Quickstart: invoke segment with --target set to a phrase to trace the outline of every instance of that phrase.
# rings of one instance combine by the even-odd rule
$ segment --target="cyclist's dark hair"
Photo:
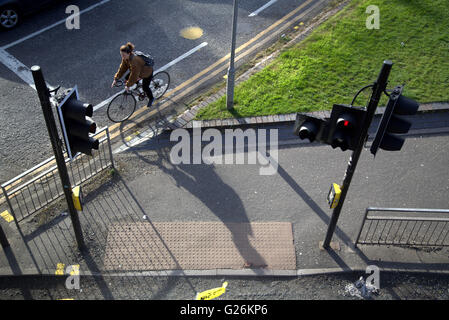
[[[133,51],[134,51],[135,46],[130,42],[129,41],[126,45],[122,45],[120,48],[120,51],[128,53],[128,54],[132,52]]]

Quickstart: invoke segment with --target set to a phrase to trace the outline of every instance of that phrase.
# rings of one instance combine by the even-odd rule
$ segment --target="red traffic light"
[[[361,133],[361,129],[366,115],[366,110],[346,105],[335,104],[333,107],[329,123],[329,130],[328,143],[334,148],[340,147],[342,151],[350,150],[354,150],[356,146]]]

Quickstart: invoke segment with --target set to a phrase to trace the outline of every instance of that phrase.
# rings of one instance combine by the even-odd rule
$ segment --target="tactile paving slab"
[[[224,269],[262,268],[277,270],[296,270],[296,260],[291,223],[283,222],[239,223],[205,222],[137,222],[129,223],[113,224],[109,227],[103,269],[109,271],[191,270]]]

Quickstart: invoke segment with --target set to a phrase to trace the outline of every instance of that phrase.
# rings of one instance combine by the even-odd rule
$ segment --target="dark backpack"
[[[145,61],[145,65],[147,66],[151,66],[151,68],[154,64],[154,60],[153,57],[149,54],[144,53],[140,51],[135,51],[134,53],[135,55],[140,57]]]

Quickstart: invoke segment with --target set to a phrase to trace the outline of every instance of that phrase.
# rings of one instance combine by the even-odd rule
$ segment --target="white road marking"
[[[12,71],[20,78],[31,87],[35,90],[34,80],[31,72],[30,68],[26,66],[12,55],[5,50],[34,37],[48,30],[61,24],[65,23],[66,19],[63,19],[49,26],[31,34],[25,37],[11,43],[0,48],[0,62]],[[79,15],[83,13],[87,12],[93,9],[110,1],[111,0],[104,0],[100,2],[85,9],[80,11]],[[47,82],[47,87],[52,88],[48,83]]]
[[[191,55],[202,48],[208,45],[208,42],[204,42],[199,45],[180,56],[162,67],[153,72],[155,74],[158,72],[163,71],[167,69],[177,63]],[[121,91],[117,93],[103,101],[93,107],[93,111],[95,111],[101,108],[106,105],[116,96],[122,93],[125,90],[121,90]]]
[[[2,47],[0,48],[4,50],[12,47],[20,43],[30,39],[61,24],[65,24],[66,20],[66,18],[35,32],[27,36],[13,42]],[[77,16],[89,11],[93,9],[110,1],[111,0],[104,0],[100,2],[80,11],[79,14],[73,16]]]
[[[278,1],[276,0],[272,0],[270,1],[263,6],[258,9],[247,16],[252,17],[258,15],[258,13],[259,13],[275,3],[276,2]]]
[[[182,55],[174,60],[165,65],[159,69],[154,72],[156,73],[165,70],[171,66],[175,64],[189,56],[202,48],[208,45],[208,43],[206,42],[201,43],[201,44]]]
[[[13,56],[4,50],[0,48],[0,62],[2,63],[8,68],[12,71],[26,83],[34,89],[35,89],[33,76],[32,75],[30,68],[29,68],[22,63]]]

